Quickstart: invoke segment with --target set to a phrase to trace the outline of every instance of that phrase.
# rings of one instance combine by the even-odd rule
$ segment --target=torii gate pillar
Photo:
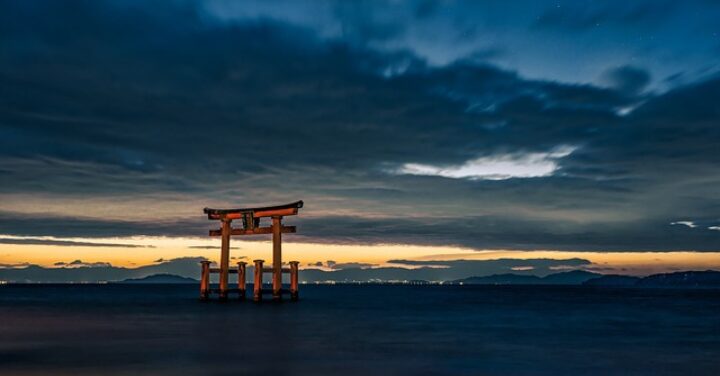
[[[272,216],[273,246],[273,270],[272,295],[274,300],[281,300],[282,298],[281,292],[282,286],[282,250],[281,239],[282,235],[281,228],[282,217],[278,216]]]
[[[231,219],[222,219],[221,236],[221,252],[220,263],[219,294],[219,300],[226,300],[228,291],[229,261],[229,253],[231,230]]]

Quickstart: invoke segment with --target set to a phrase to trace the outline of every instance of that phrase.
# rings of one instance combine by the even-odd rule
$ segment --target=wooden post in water
[[[292,301],[297,301],[299,297],[298,284],[298,271],[299,261],[290,261],[290,293]]]
[[[231,219],[224,219],[220,222],[222,223],[221,232],[221,251],[220,270],[219,293],[219,300],[226,300],[228,296],[228,286],[229,264],[229,253],[231,230]]]
[[[246,296],[246,262],[238,262],[238,272],[237,270],[238,278],[238,292],[240,300],[244,300]]]
[[[262,301],[262,294],[263,266],[264,260],[254,260],[254,287],[253,300],[257,302]]]
[[[278,301],[282,298],[281,292],[282,284],[282,271],[281,238],[281,226],[282,216],[272,216],[273,246],[273,269],[272,292],[272,296],[273,300]]]
[[[210,261],[201,261],[201,271],[200,294],[200,299],[205,300],[209,299],[210,293],[210,279],[209,281],[210,273]]]

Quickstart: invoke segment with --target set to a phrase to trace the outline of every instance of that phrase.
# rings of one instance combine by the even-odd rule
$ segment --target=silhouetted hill
[[[188,277],[200,275],[199,262],[206,259],[203,257],[183,257],[133,268],[120,267],[108,265],[102,266],[54,267],[45,267],[37,265],[30,265],[26,267],[8,268],[0,268],[0,281],[7,281],[11,283],[92,283],[112,281],[122,281],[128,279],[135,279],[160,274],[170,274]]]
[[[630,287],[635,285],[641,278],[639,277],[619,275],[605,275],[600,277],[591,279],[583,283],[583,285],[592,286],[623,286]]]
[[[480,277],[471,277],[452,281],[452,283],[461,284],[535,284],[539,284],[542,279],[539,277],[531,275],[522,275],[512,274],[498,274]]]
[[[126,279],[115,283],[136,284],[158,284],[191,283],[199,283],[199,281],[194,279],[175,275],[171,274],[157,274],[135,279]]]
[[[586,281],[583,285],[594,286],[618,286],[648,288],[720,288],[720,271],[691,271],[657,274],[648,276],[643,278],[617,275],[612,275],[604,276]]]
[[[572,271],[564,272],[553,274],[548,275],[541,279],[541,284],[551,284],[574,285],[578,285],[583,283],[587,281],[601,276],[601,274],[580,270],[576,270]]]
[[[670,273],[652,275],[641,279],[635,285],[639,287],[720,287],[720,271],[690,271]]]
[[[584,271],[577,270],[573,271],[551,274],[544,277],[539,277],[531,275],[507,274],[498,274],[480,277],[471,277],[453,281],[452,283],[473,284],[506,284],[529,285],[578,285],[584,282],[600,276],[600,274]]]

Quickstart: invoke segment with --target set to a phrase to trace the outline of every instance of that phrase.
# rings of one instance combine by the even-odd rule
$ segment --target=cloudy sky
[[[202,207],[237,207],[305,200],[300,216],[286,221],[299,227],[299,234],[286,237],[286,255],[308,264],[386,265],[388,260],[519,259],[587,260],[583,268],[640,274],[690,268],[720,268],[720,23],[720,3],[709,1],[282,1],[176,1],[157,3],[142,1],[0,1],[0,264],[6,268],[29,265],[64,268],[76,260],[89,267],[108,264],[133,268],[183,257],[217,258],[217,240],[205,236],[214,225],[203,216]],[[270,258],[267,238],[236,242],[233,257]]]

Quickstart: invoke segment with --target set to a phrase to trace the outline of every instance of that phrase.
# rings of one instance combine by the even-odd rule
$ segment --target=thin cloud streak
[[[17,237],[4,235],[0,235],[0,244],[23,245],[43,245],[69,247],[96,247],[119,248],[155,248],[151,245],[142,245],[118,243],[92,242],[58,239],[23,237]]]

